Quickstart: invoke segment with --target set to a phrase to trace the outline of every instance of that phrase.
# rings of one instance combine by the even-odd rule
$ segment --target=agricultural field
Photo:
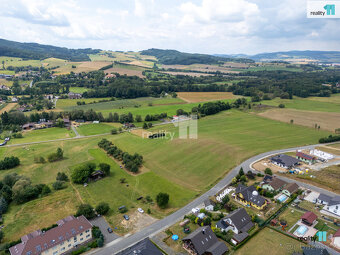
[[[108,63],[104,61],[86,61],[82,62],[66,62],[65,64],[54,70],[55,72],[55,74],[66,74],[71,72],[72,71],[76,73],[83,72],[88,72],[98,70],[103,67],[107,65],[108,65]]]
[[[10,87],[13,85],[13,81],[11,81],[4,79],[0,79],[0,85],[4,85]],[[0,70],[0,73],[2,73],[2,70]]]
[[[83,93],[89,90],[88,88],[84,87],[70,87],[70,92],[77,93]]]
[[[300,110],[310,111],[331,112],[339,112],[340,106],[340,95],[332,95],[331,97],[323,99],[319,97],[315,98],[301,98],[295,97],[292,99],[284,99],[276,98],[272,100],[264,101],[260,102],[265,105],[276,106],[280,104],[284,104],[286,108],[290,108]]]
[[[177,94],[179,98],[189,103],[203,102],[208,101],[220,100],[231,99],[235,99],[239,97],[234,95],[230,92],[178,92]]]
[[[98,124],[83,124],[78,127],[77,130],[80,135],[85,136],[101,134],[106,133],[110,133],[113,127],[110,125],[105,124],[101,123],[96,123]]]
[[[306,246],[300,242],[294,239],[289,237],[269,228],[266,228],[262,230],[252,238],[243,246],[234,253],[237,255],[260,255],[265,254],[278,255],[282,255],[291,254],[295,252],[302,252],[301,245]]]
[[[288,123],[292,120],[294,124],[300,125],[312,128],[315,128],[315,125],[321,129],[333,132],[340,127],[340,112],[327,112],[307,111],[291,109],[271,109],[257,114],[260,116]]]
[[[12,57],[2,56],[4,57],[0,57],[0,64],[3,60],[5,62],[4,65],[6,69],[9,66],[18,67],[22,66],[26,66],[41,67],[42,66],[42,62],[39,60],[24,60],[21,58]],[[1,63],[1,68],[2,68],[2,64]]]
[[[168,71],[164,71],[166,72],[160,72],[164,74],[175,75],[173,76],[179,75],[183,75],[195,77],[206,76],[213,76],[213,74],[204,73],[190,72],[184,72],[180,71],[182,72]]]
[[[111,68],[105,70],[104,72],[107,73],[119,73],[120,75],[137,76],[141,78],[143,78],[144,77],[143,72],[145,69],[144,67],[140,67],[127,64],[121,65],[123,64],[113,64],[115,65]]]
[[[0,109],[0,114],[1,114],[6,111],[8,112],[13,109],[17,106],[17,103],[8,103],[3,105],[5,106]]]
[[[82,98],[80,99],[58,99],[57,102],[57,109],[63,109],[63,110],[69,107],[77,106],[77,102],[85,102],[86,104],[95,103],[93,102],[98,102],[101,100],[110,100],[110,98]],[[70,89],[71,91],[71,88]]]
[[[74,132],[72,130],[68,130],[65,128],[59,128],[55,127],[53,128],[49,128],[38,130],[24,131],[23,134],[23,138],[15,138],[10,140],[9,144],[18,144],[36,142],[52,140],[59,139],[70,138],[75,136]]]

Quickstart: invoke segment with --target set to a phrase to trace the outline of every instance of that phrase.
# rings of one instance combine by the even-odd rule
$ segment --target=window
[[[90,230],[89,229],[85,231],[87,234]]]
[[[79,235],[82,236],[84,234],[82,233]]]
[[[64,251],[65,249],[65,247],[63,247],[62,246],[61,251]]]
[[[57,255],[58,253],[58,251],[53,252],[53,255]]]
[[[31,255],[32,253],[33,252],[29,251],[25,254],[27,255]]]
[[[71,247],[71,244],[69,244],[68,247]]]
[[[80,238],[80,241],[83,241],[83,238]]]
[[[87,238],[91,237],[90,236],[90,234],[85,237]]]

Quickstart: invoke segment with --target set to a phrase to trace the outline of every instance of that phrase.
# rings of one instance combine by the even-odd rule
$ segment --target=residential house
[[[321,193],[320,194],[316,200],[315,202],[319,204],[326,205],[328,205],[332,198],[332,197],[329,196],[325,194]]]
[[[66,127],[70,127],[71,125],[71,123],[69,119],[67,118],[63,118],[64,126]]]
[[[265,175],[263,179],[263,183],[269,183],[273,180],[273,176],[269,175]]]
[[[267,204],[267,200],[262,196],[258,194],[258,192],[254,186],[251,186],[247,187],[241,184],[239,184],[235,191],[235,199],[240,202],[244,205],[247,206],[249,205],[259,210],[260,210],[264,209]]]
[[[103,173],[101,170],[96,170],[98,171],[93,172],[89,178],[89,181],[96,181],[105,177],[104,171]]]
[[[246,233],[234,234],[235,235],[231,238],[231,242],[236,245],[237,245],[246,239],[249,235],[249,234],[245,232]]]
[[[302,152],[296,152],[296,157],[297,159],[306,163],[310,165],[314,164],[316,162],[317,158],[314,156],[306,154]]]
[[[23,125],[22,128],[24,130],[28,130],[36,128],[35,127],[35,123],[27,123]]]
[[[44,98],[48,100],[52,100],[54,97],[54,95],[52,94],[47,94],[49,95],[45,95]]]
[[[216,223],[216,228],[219,228],[222,232],[226,232],[230,230],[232,230],[235,234],[244,233],[248,232],[254,225],[250,217],[244,208],[239,208],[231,213]]]
[[[329,153],[325,152],[315,149],[314,150],[310,150],[310,154],[315,156],[323,161],[327,161],[333,159],[334,157],[335,156]]]
[[[328,249],[316,247],[302,247],[303,252],[302,255],[329,255],[329,252],[326,250]]]
[[[12,97],[11,101],[14,102],[18,102],[18,98],[14,97]]]
[[[0,90],[10,90],[10,88],[5,85],[0,85]]]
[[[78,99],[82,98],[82,94],[78,93],[69,92],[68,95],[69,99]]]
[[[276,165],[283,168],[288,169],[294,167],[299,164],[299,160],[293,157],[289,156],[285,154],[280,154],[271,158],[271,162]]]
[[[340,229],[338,229],[336,233],[333,235],[331,243],[337,248],[340,249]]]
[[[183,248],[189,251],[189,253],[193,254],[202,255],[221,255],[225,254],[228,250],[228,248],[223,242],[219,241],[214,233],[209,226],[205,226],[197,229],[184,238],[182,239],[183,243]]]
[[[295,182],[293,182],[288,184],[283,188],[282,193],[289,197],[293,194],[298,191],[299,187]]]
[[[271,192],[278,191],[282,189],[282,188],[288,183],[276,177],[273,177],[271,181],[262,185],[262,188],[267,190]]]
[[[309,211],[305,213],[301,216],[301,219],[302,223],[307,224],[305,225],[311,226],[316,222],[317,216],[317,215],[312,212]]]
[[[129,247],[122,251],[116,254],[117,255],[132,255],[136,254],[143,255],[163,255],[163,254],[157,247],[153,242],[151,242],[149,238],[146,238],[130,247]]]
[[[51,229],[45,232],[38,230],[35,231],[22,237],[21,238],[21,243],[11,247],[9,249],[11,255],[59,255],[69,253],[73,249],[85,243],[86,243],[92,239],[92,224],[83,216],[76,217],[72,216],[69,216],[64,219],[58,221],[57,224],[58,226]]]
[[[204,202],[205,209],[208,211],[213,211],[216,204],[210,199],[206,199]]]
[[[332,198],[331,199],[328,203],[328,205],[326,205],[323,209],[338,216],[340,216],[340,196],[336,196]]]

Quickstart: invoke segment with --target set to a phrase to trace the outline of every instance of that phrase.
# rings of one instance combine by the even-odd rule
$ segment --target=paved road
[[[73,131],[76,135],[76,137],[80,137],[80,135],[77,130],[74,126],[74,125],[71,124],[71,127]]]
[[[188,204],[172,214],[152,224],[140,231],[132,235],[120,238],[108,244],[94,254],[99,255],[110,255],[115,254],[124,249],[131,246],[136,243],[147,237],[153,236],[158,233],[166,229],[180,220],[187,214],[191,211],[191,209],[200,205],[209,197],[214,195],[227,186],[231,182],[232,178],[238,174],[240,168],[242,167],[246,173],[249,170],[255,171],[251,166],[253,163],[266,157],[280,153],[284,153],[299,150],[307,149],[311,149],[321,144],[317,144],[313,145],[277,150],[268,152],[260,154],[250,158],[231,170],[227,175],[212,188],[208,191]],[[333,196],[337,195],[337,194],[324,189],[300,182],[294,181],[299,185],[306,188],[314,190],[318,192],[322,192],[328,195]],[[292,182],[293,180],[284,177],[280,177],[288,182]]]
[[[114,233],[110,233],[106,230],[110,227],[109,225],[106,221],[104,217],[97,217],[89,221],[93,224],[93,225],[99,227],[101,231],[104,236],[104,244],[110,243],[111,242],[121,237]]]

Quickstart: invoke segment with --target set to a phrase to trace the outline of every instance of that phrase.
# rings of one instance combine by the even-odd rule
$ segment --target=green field
[[[70,92],[77,93],[83,93],[89,90],[88,88],[82,87],[70,87]]]
[[[264,228],[266,229],[261,230],[258,234],[251,239],[243,246],[234,253],[237,255],[260,255],[264,254],[277,255],[282,255],[291,254],[295,252],[302,252],[301,247],[302,243],[294,239],[289,237],[269,228]]]
[[[37,142],[50,140],[66,138],[74,137],[75,135],[73,131],[72,130],[68,130],[65,128],[59,128],[55,127],[53,128],[47,128],[45,129],[28,131],[23,133],[23,138],[12,139],[9,143],[10,144],[19,144],[33,142]]]
[[[110,224],[115,227],[123,234],[126,230],[120,225],[121,215],[117,213],[116,207],[124,204],[130,209],[129,213],[134,212],[138,206],[146,209],[150,208],[153,216],[161,217],[181,207],[214,184],[216,180],[223,177],[233,167],[252,155],[275,149],[316,143],[319,137],[329,135],[325,132],[281,123],[236,110],[232,110],[206,117],[198,121],[198,140],[176,139],[145,139],[131,133],[105,136],[120,148],[131,153],[137,152],[143,155],[144,161],[142,174],[133,176],[122,170],[116,162],[106,156],[105,152],[97,148],[97,144],[104,136],[22,146],[0,148],[0,155],[5,156],[13,155],[20,157],[21,165],[17,168],[0,172],[0,178],[9,173],[14,172],[30,177],[33,184],[41,183],[52,184],[58,171],[68,172],[79,164],[93,160],[97,163],[104,162],[109,163],[112,168],[112,175],[88,186],[74,185],[74,192],[70,192],[62,199],[64,191],[56,192],[49,196],[33,201],[21,206],[11,205],[10,212],[4,215],[5,224],[12,227],[3,229],[7,240],[13,240],[24,233],[35,230],[38,226],[43,227],[50,225],[55,222],[56,214],[60,219],[70,213],[81,199],[94,205],[101,201],[107,201],[113,209],[107,217]],[[161,191],[166,192],[171,196],[168,210],[161,211],[155,206],[148,204],[142,204],[136,200],[137,197],[150,195],[154,200],[156,194]],[[33,131],[35,135],[21,139],[14,139],[10,142],[24,141],[49,140],[55,139],[55,132],[60,131],[64,137],[66,129],[50,129]],[[65,160],[52,163],[38,164],[34,163],[34,156],[41,156],[46,157],[60,146],[64,151]],[[85,126],[84,134],[90,134],[100,129],[103,134],[109,129],[110,125],[104,124],[95,124],[97,128],[92,124]],[[154,131],[164,129],[177,135],[177,128],[171,125],[150,129]],[[29,222],[34,217],[33,225],[27,225],[23,231],[16,232],[24,222]],[[36,208],[24,214],[19,213],[27,206]],[[126,178],[129,186],[120,184],[119,178]],[[59,202],[55,204],[51,203],[54,195]],[[75,203],[71,206],[68,201],[73,199]],[[62,204],[68,204],[65,210]],[[45,208],[52,208],[48,212]],[[37,208],[36,204],[43,205]]]
[[[67,107],[77,106],[77,102],[84,102],[88,104],[89,103],[97,102],[101,100],[108,100],[111,98],[83,98],[79,99],[58,99],[57,102],[57,108],[64,109],[71,109]]]
[[[110,125],[105,124],[101,123],[97,123],[99,124],[86,124],[80,125],[77,129],[78,133],[83,136],[95,135],[97,134],[110,133],[113,127]]]
[[[299,110],[317,111],[326,112],[339,112],[340,110],[340,95],[335,94],[331,97],[327,98],[328,97],[322,98],[318,97],[304,98],[300,98],[294,97],[294,99],[284,99],[276,98],[272,100],[264,101],[260,102],[266,105],[277,106],[280,104],[284,104],[286,108],[291,108]]]

